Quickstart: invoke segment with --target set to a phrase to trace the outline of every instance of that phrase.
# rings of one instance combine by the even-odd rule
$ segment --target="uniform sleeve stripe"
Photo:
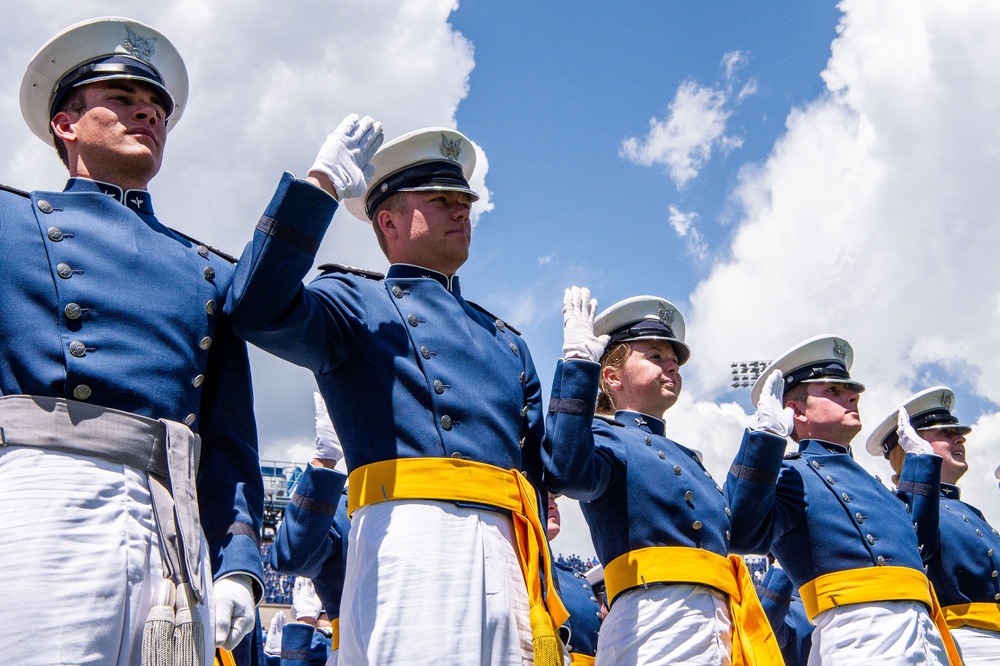
[[[900,481],[898,488],[899,492],[907,493],[922,496],[932,496],[936,494],[932,485],[910,481]]]
[[[766,598],[781,603],[790,602],[791,598],[768,588],[758,588],[759,596],[762,598]]]
[[[310,659],[310,651],[305,649],[283,649],[281,651],[281,661],[290,660],[300,660],[304,661]]]
[[[750,467],[744,466],[734,462],[730,469],[730,474],[738,478],[761,484],[773,484],[777,482],[778,475]]]
[[[227,534],[234,535],[241,535],[250,537],[260,549],[260,536],[256,530],[251,526],[242,522],[234,522],[227,528]]]
[[[592,415],[594,411],[594,406],[587,401],[582,399],[570,398],[550,398],[548,409],[549,413],[557,413],[575,415]]]
[[[279,225],[275,219],[267,216],[262,216],[259,221],[256,227],[257,231],[278,239],[298,249],[311,256],[315,256],[319,247],[319,243],[313,239],[301,233],[296,230],[285,226]]]
[[[292,494],[291,503],[304,510],[323,515],[331,516],[336,514],[338,506],[321,500],[309,498],[301,495],[296,492]]]

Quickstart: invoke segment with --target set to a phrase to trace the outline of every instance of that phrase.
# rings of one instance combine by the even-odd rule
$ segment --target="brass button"
[[[407,317],[408,322],[411,327],[415,327],[418,325],[419,321],[416,315],[411,312]]]
[[[689,490],[684,493],[684,499],[689,502],[693,500],[694,494],[692,491]]]
[[[75,399],[83,401],[88,399],[92,395],[92,391],[90,387],[84,384],[80,384],[75,387],[73,391],[73,395]]]
[[[205,309],[208,315],[212,315],[216,313],[217,305],[214,299],[210,299],[210,300],[206,302]]]
[[[450,430],[452,427],[452,418],[448,415],[443,415],[441,418],[441,425],[444,430]]]
[[[995,602],[996,601],[1000,601],[1000,593],[998,593],[994,595]]]
[[[522,384],[526,384],[527,378],[526,372],[521,372],[519,377],[520,381]]]
[[[885,562],[885,560],[884,556],[880,555],[879,555],[876,560],[878,565],[880,566],[884,566]]]
[[[866,534],[866,538],[868,542],[870,545],[874,545],[874,544],[876,540],[874,536],[869,533],[870,534]]]
[[[517,345],[514,343],[510,343],[510,348],[512,352],[513,352],[516,356],[518,352]]]
[[[855,517],[856,521],[859,525],[864,523],[864,518],[860,512],[856,512]]]
[[[442,381],[436,378],[433,383],[433,387],[435,392],[442,395],[445,389],[444,385]]]
[[[979,537],[983,537],[983,534],[981,530],[981,529],[976,528],[976,532]]]
[[[678,476],[682,475],[682,470],[680,466],[679,465],[675,465],[673,469],[674,474]]]
[[[648,436],[647,435],[644,439],[645,443],[647,446],[651,446],[651,438]]]
[[[198,254],[203,258],[207,258],[209,255],[209,248],[204,245],[199,245],[197,249]]]
[[[184,420],[184,424],[190,427],[191,426],[193,425],[196,419],[196,415],[192,413],[187,415]]]
[[[212,281],[215,277],[215,270],[210,266],[206,266],[203,271],[204,278],[209,281]]]
[[[86,347],[84,343],[80,341],[71,341],[69,348],[70,353],[75,357],[83,357],[86,353]]]
[[[818,461],[813,460],[811,463],[811,464],[814,468],[815,469],[819,470],[821,466]]]
[[[401,287],[395,284],[391,289],[393,296],[398,299],[402,298],[403,294],[403,291]]]
[[[526,417],[527,413],[528,413],[529,409],[528,405],[524,405],[521,411],[521,418]]]
[[[994,552],[992,548],[987,551],[987,555],[990,557],[992,557]]]
[[[699,530],[701,529],[703,525],[701,521],[697,520],[692,523],[692,528],[695,530]]]
[[[51,204],[46,200],[42,199],[37,202],[37,206],[39,210],[43,213],[48,214],[52,212],[53,208]]]
[[[54,226],[50,226],[47,230],[47,235],[49,239],[55,242],[58,242],[62,240],[64,236],[63,232],[58,227]]]
[[[659,451],[658,454],[661,460],[665,459],[665,452],[663,451]]]
[[[200,375],[195,376],[192,381],[192,385],[196,388],[200,387],[203,383],[205,378],[203,374],[198,374]]]
[[[968,520],[967,515],[962,515],[962,518],[964,522],[968,522]]]
[[[730,530],[727,529],[725,532],[725,537],[728,542],[731,538],[731,534]]]
[[[521,437],[519,441],[519,447],[523,449],[524,446],[526,442],[526,437]]]
[[[841,496],[844,502],[846,503],[850,503],[851,499],[849,495],[845,492],[843,492]]]
[[[73,269],[69,265],[65,263],[59,263],[56,268],[56,271],[59,276],[64,279],[67,279],[71,277],[73,273]]]
[[[996,578],[998,577],[998,573],[995,569],[994,571],[992,571],[991,576],[992,578]]]
[[[212,337],[206,336],[201,339],[199,343],[199,347],[203,350],[207,350],[212,344]]]
[[[70,303],[65,306],[64,311],[65,316],[70,320],[74,320],[79,319],[82,313],[82,308],[78,304],[74,303]]]
[[[731,517],[733,515],[729,506],[725,506],[727,507],[724,507],[724,510],[727,516],[727,517]]]
[[[431,353],[429,349],[426,345],[422,345],[420,349],[421,356],[425,359],[430,359],[431,357]]]
[[[826,476],[826,481],[831,484],[833,484],[837,482],[829,475]]]
[[[501,331],[503,331],[505,327],[505,325],[503,321],[499,319],[496,319],[495,324],[496,328]]]

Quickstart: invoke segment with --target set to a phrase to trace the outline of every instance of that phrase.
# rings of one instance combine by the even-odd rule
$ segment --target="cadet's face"
[[[147,85],[130,81],[106,81],[86,85],[82,90],[86,109],[82,114],[66,112],[74,139],[66,145],[71,156],[78,156],[77,173],[72,174],[110,182],[125,188],[145,188],[149,181],[159,170],[166,138],[165,110],[157,93]],[[56,114],[55,123],[61,114]]]
[[[621,369],[616,371],[608,366],[605,371],[615,371],[608,378],[608,384],[613,392],[612,398],[617,409],[625,409],[637,411],[660,418],[678,399],[682,384],[677,356],[671,343],[661,340],[641,340],[629,342],[630,353]]]
[[[389,244],[391,261],[414,264],[452,275],[464,264],[468,257],[471,238],[471,223],[470,219],[471,199],[469,195],[461,192],[444,191],[440,192],[409,192],[406,197],[407,205],[404,213],[393,216],[394,233],[387,229],[386,237]]]
[[[935,454],[939,455],[943,460],[941,474],[941,480],[946,483],[955,484],[968,469],[968,464],[966,460],[965,441],[965,436],[953,429],[928,429],[918,431],[919,435],[930,444]]]
[[[548,540],[552,540],[561,532],[561,521],[559,509],[556,498],[553,494],[549,493],[548,500],[547,535]]]
[[[790,401],[795,411],[795,427],[800,439],[819,439],[847,446],[862,428],[858,408],[859,393],[843,383],[807,383],[807,397],[804,404],[796,401]]]

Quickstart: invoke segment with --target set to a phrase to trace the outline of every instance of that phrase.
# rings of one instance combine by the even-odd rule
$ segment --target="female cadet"
[[[1000,576],[1000,537],[997,530],[987,523],[981,511],[960,500],[960,489],[955,485],[968,469],[964,439],[972,430],[951,414],[956,396],[948,387],[939,386],[924,390],[912,396],[896,411],[889,415],[873,433],[866,444],[870,454],[886,456],[896,473],[892,481],[898,484],[897,494],[905,503],[923,490],[912,483],[898,482],[905,454],[899,440],[908,439],[928,452],[942,457],[939,538],[939,549],[926,564],[928,577],[932,583],[964,665],[995,664],[1000,657]]]
[[[684,341],[684,319],[674,305],[660,297],[642,296],[623,300],[605,311],[595,324],[596,303],[587,289],[567,289],[564,304],[564,356],[555,375],[547,426],[552,474],[547,481],[550,490],[579,499],[605,573],[610,612],[602,625],[595,664],[782,664],[781,655],[741,559],[729,556],[732,535],[727,500],[702,463],[698,453],[665,437],[663,415],[677,400],[681,387],[679,368],[691,355]],[[564,395],[597,395],[600,386],[597,418],[592,417],[594,403],[560,397]]]

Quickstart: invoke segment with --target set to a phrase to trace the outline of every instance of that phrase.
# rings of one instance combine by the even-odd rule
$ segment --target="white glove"
[[[794,411],[789,407],[783,407],[784,381],[782,371],[776,369],[766,378],[759,397],[756,412],[756,424],[752,429],[756,431],[765,431],[780,437],[788,437],[794,428]]]
[[[309,618],[315,621],[320,615],[322,611],[322,603],[315,591],[314,585],[310,579],[300,576],[296,578],[293,589],[293,596],[292,611],[296,621],[301,621],[302,619]]]
[[[589,289],[574,286],[565,290],[563,310],[564,328],[563,359],[577,358],[598,362],[601,357],[609,339],[608,335],[594,336],[594,325],[597,309],[597,300],[592,298]]]
[[[264,648],[264,652],[269,655],[280,657],[281,653],[281,648],[283,628],[286,622],[285,613],[279,609],[272,618],[268,632]]]
[[[899,439],[899,446],[907,453],[912,453],[919,455],[928,453],[933,454],[934,452],[930,444],[920,437],[912,426],[908,414],[904,408],[900,408],[897,421],[897,435]]]
[[[367,188],[367,181],[374,173],[375,167],[369,163],[383,141],[383,129],[380,123],[367,116],[360,120],[356,114],[351,114],[344,119],[333,133],[328,135],[308,173],[319,172],[326,175],[334,185],[339,199],[351,198],[364,196]]]
[[[232,651],[238,644],[255,626],[255,603],[249,575],[237,574],[215,581],[214,588],[215,627],[215,646]]]
[[[314,392],[315,420],[315,429],[316,433],[315,444],[315,458],[332,460],[337,461],[343,459],[343,447],[334,428],[324,400],[319,392]]]

